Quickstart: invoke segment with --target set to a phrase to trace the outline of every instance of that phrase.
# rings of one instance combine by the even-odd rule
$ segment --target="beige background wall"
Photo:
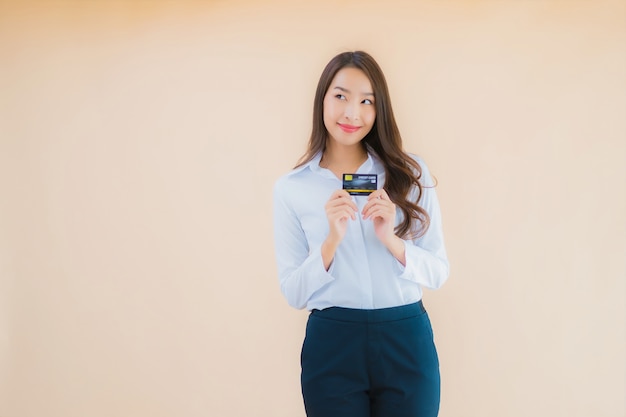
[[[309,131],[314,88],[323,66],[336,52],[362,48],[374,54],[386,73],[406,148],[423,156],[437,176],[452,274],[444,289],[426,294],[441,358],[443,385],[441,416],[520,417],[616,417],[625,416],[626,146],[626,4],[622,1],[358,1],[182,2],[97,0],[65,2],[0,1],[0,417],[304,416],[299,387],[299,352],[307,313],[289,309],[278,288],[271,234],[271,187],[304,150]]]

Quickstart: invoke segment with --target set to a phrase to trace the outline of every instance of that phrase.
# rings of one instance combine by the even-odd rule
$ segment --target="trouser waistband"
[[[420,315],[426,312],[421,299],[419,302],[406,305],[394,307],[378,309],[356,309],[340,307],[332,307],[321,310],[312,310],[311,316],[340,321],[371,323],[400,320]]]

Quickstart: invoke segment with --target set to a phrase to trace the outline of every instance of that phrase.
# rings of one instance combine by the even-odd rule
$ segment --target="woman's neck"
[[[352,146],[343,146],[335,144],[329,141],[323,154],[319,165],[330,170],[339,178],[341,178],[343,173],[355,173],[360,166],[367,160],[367,152],[361,144],[357,144]]]

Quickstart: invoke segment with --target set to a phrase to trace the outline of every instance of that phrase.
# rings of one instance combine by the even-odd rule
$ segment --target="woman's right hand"
[[[356,215],[358,208],[347,191],[342,189],[334,192],[330,197],[325,206],[329,227],[329,233],[321,249],[324,266],[326,270],[329,270],[332,261],[337,248],[345,235],[347,230],[349,220],[356,220]]]
[[[346,233],[349,219],[356,220],[358,208],[347,191],[342,189],[334,192],[326,203],[325,208],[329,226],[329,233],[327,240],[334,242],[338,245],[344,237]]]

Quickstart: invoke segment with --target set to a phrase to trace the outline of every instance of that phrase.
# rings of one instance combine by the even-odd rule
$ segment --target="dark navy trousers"
[[[440,393],[439,363],[429,317],[421,302],[398,307],[368,310],[334,307],[322,310],[313,310],[309,316],[301,357],[301,382],[307,417],[436,417],[439,409]]]

